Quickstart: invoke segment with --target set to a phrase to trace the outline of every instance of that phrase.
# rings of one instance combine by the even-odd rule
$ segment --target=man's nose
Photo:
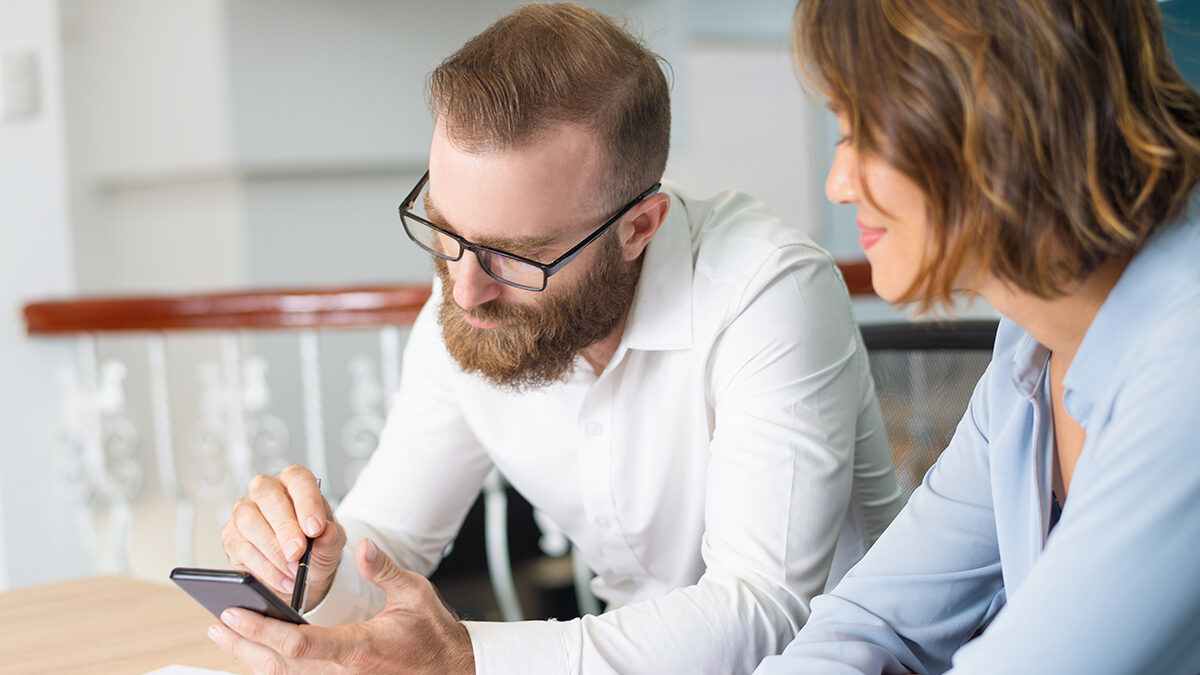
[[[503,284],[495,280],[482,268],[477,257],[473,251],[467,250],[459,261],[448,263],[448,268],[454,283],[453,297],[456,303],[464,310],[469,310],[495,299],[500,295],[503,289]]]

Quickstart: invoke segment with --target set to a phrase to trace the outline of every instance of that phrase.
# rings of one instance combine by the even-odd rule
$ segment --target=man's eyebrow
[[[555,237],[545,236],[524,236],[522,237],[500,238],[486,237],[471,241],[471,243],[504,251],[519,251],[550,246],[558,241]],[[459,234],[457,230],[443,217],[431,200],[430,196],[426,193],[424,200],[425,211],[430,220],[440,227],[454,234]]]

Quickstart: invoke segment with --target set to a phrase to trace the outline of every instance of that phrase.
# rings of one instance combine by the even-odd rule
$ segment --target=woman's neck
[[[1042,298],[1014,287],[996,278],[988,278],[978,291],[997,311],[1017,323],[1041,344],[1049,349],[1065,367],[1069,366],[1096,315],[1129,263],[1128,256],[1108,261],[1083,281],[1075,283],[1064,295],[1051,299]]]

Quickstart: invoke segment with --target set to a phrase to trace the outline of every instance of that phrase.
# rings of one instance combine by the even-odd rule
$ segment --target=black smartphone
[[[263,584],[249,573],[230,570],[221,570],[194,568],[174,568],[169,577],[186,592],[218,618],[223,611],[230,607],[244,608],[269,617],[296,624],[308,624],[305,619]]]

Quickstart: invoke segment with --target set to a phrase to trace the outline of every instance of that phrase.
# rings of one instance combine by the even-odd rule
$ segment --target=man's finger
[[[350,637],[338,629],[309,625],[298,625],[263,616],[251,611],[240,608],[230,608],[221,613],[221,622],[241,637],[288,659],[301,659],[339,662],[352,646],[348,644]]]
[[[270,526],[278,543],[279,548],[287,561],[297,561],[303,555],[307,542],[305,534],[301,528],[290,492],[282,481],[261,474],[253,478],[250,483],[248,496],[257,506],[262,515]]]
[[[310,537],[317,537],[324,531],[328,516],[325,502],[321,495],[316,479],[308,469],[294,464],[284,469],[279,475],[279,479],[286,489],[294,506],[294,514],[304,533]]]
[[[232,567],[236,570],[250,573],[286,600],[290,599],[288,595],[293,591],[295,582],[290,572],[282,571],[259,551],[244,540],[242,545],[236,547],[231,551],[227,549],[227,553]]]
[[[257,504],[247,497],[238,501],[234,507],[231,520],[233,524],[232,528],[227,527],[222,534],[224,546],[227,554],[231,559],[235,557],[244,562],[251,557],[250,549],[258,550],[282,575],[292,576],[287,566],[287,561],[271,526],[263,516]]]
[[[287,671],[286,662],[280,654],[260,644],[254,642],[243,637],[223,623],[218,622],[210,626],[207,633],[209,637],[220,649],[233,658],[249,667],[256,673],[282,673]]]
[[[343,528],[335,521],[330,519],[321,535],[314,540],[313,552],[311,563],[314,569],[331,570],[336,568],[340,561],[343,550],[346,544],[346,536]]]
[[[432,591],[430,584],[420,575],[400,567],[370,539],[362,539],[356,547],[356,562],[361,575],[370,582],[384,591],[387,596],[389,604],[397,604],[407,607],[422,604],[423,598],[419,595],[426,586]]]

